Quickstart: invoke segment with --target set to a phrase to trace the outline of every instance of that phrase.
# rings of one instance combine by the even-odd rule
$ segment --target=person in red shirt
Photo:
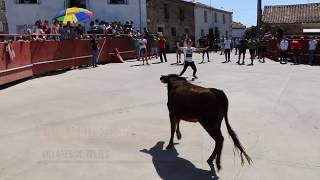
[[[295,65],[299,64],[301,54],[302,50],[302,48],[301,43],[299,39],[294,39],[293,41],[292,39],[291,45],[291,49],[293,53],[293,56],[294,64],[297,64]]]
[[[51,32],[50,33],[51,30],[49,26],[49,23],[46,19],[42,25],[42,29],[45,34],[50,34]]]
[[[158,42],[158,46],[159,54],[161,62],[163,62],[163,56],[166,63],[167,62],[166,53],[166,41],[164,37],[162,36],[161,36],[159,41]]]

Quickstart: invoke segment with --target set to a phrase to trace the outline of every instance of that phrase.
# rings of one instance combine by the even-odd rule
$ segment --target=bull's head
[[[168,83],[169,77],[168,75],[163,75],[160,77],[160,81],[165,84],[167,84]]]
[[[183,77],[179,77],[181,76],[174,74],[171,74],[167,75],[163,75],[160,77],[160,81],[165,84],[169,83],[169,80],[181,80],[179,81],[183,80],[185,81],[187,80]]]

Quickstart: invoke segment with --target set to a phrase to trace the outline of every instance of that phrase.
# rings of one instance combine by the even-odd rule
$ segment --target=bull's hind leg
[[[174,141],[173,143],[174,138],[174,134],[176,130],[177,120],[174,116],[170,115],[171,132],[171,135],[168,146],[167,145],[166,149],[171,149],[174,145]]]
[[[213,160],[216,159],[216,164],[219,171],[221,168],[220,159],[223,146],[224,137],[223,137],[220,129],[221,123],[221,121],[218,121],[214,119],[212,120],[207,120],[199,122],[201,123],[201,124],[212,138],[215,140],[215,147],[212,154],[211,155],[208,159],[207,162],[209,165],[209,166],[213,166]]]
[[[177,139],[180,140],[182,136],[180,130],[179,123],[180,125],[180,120],[178,120],[177,123],[177,127],[176,131]]]

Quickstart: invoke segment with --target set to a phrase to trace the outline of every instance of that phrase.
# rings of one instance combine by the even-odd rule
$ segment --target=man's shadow
[[[152,156],[152,161],[157,172],[160,177],[164,180],[194,180],[198,179],[205,180],[219,180],[213,167],[212,166],[211,171],[200,169],[193,164],[189,161],[177,156],[179,155],[175,147],[170,150],[163,150],[164,142],[160,141],[153,147],[148,150],[147,149],[139,150]]]

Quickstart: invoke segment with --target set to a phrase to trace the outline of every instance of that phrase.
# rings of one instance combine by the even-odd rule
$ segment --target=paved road
[[[199,124],[181,122],[182,139],[173,151],[164,151],[163,146],[167,145],[170,133],[168,114],[166,107],[166,87],[158,81],[161,74],[176,73],[181,72],[182,66],[170,65],[175,62],[175,55],[169,55],[169,63],[155,64],[148,66],[137,66],[141,63],[132,61],[124,64],[109,64],[93,69],[75,70],[55,75],[33,79],[0,91],[0,179],[28,180],[53,180],[62,179],[66,180],[103,179],[111,180],[134,179],[161,179],[168,180],[179,179],[210,179],[212,172],[205,161],[213,150],[214,142]],[[218,174],[221,180],[318,180],[320,176],[320,79],[320,67],[284,65],[269,61],[263,64],[257,62],[255,66],[239,66],[235,64],[235,56],[232,57],[233,63],[222,65],[223,57],[215,54],[212,62],[198,65],[199,79],[194,82],[199,85],[223,89],[229,97],[230,103],[229,120],[244,146],[253,159],[254,165],[241,167],[239,157],[234,155],[232,142],[227,133],[224,122],[222,126],[225,142],[222,157],[222,169]],[[191,69],[185,75],[191,77]],[[196,60],[201,57],[196,53]]]

